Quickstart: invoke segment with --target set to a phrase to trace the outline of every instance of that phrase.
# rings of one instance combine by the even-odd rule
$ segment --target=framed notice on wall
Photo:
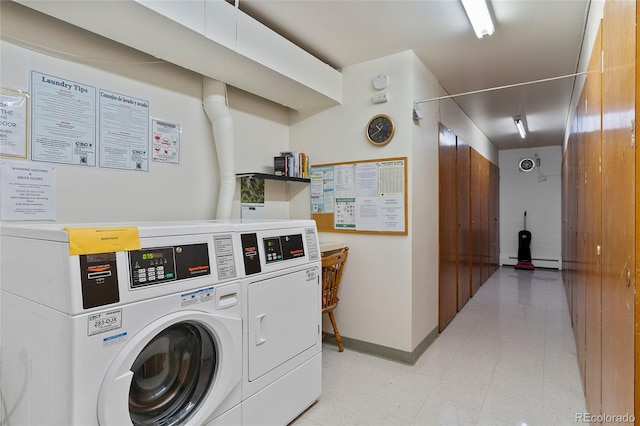
[[[27,154],[27,96],[25,92],[0,87],[0,155],[5,156],[10,156],[22,158],[26,158]]]
[[[407,171],[407,157],[400,157],[328,164],[314,165],[310,168],[311,184],[311,211],[319,232],[357,232],[407,235],[407,198],[406,193]]]

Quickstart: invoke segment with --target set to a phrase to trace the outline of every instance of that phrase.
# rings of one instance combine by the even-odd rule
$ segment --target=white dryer
[[[1,395],[4,412],[3,425],[194,425],[241,424],[242,348],[242,295],[237,273],[241,265],[232,224],[194,223],[76,225],[108,232],[119,227],[132,226],[139,231],[140,249],[101,253],[70,255],[68,234],[62,225],[3,225],[1,229],[1,296],[2,356]]]
[[[291,221],[245,221],[237,227],[242,253],[244,277],[242,285],[243,312],[245,323],[243,370],[243,389],[242,416],[244,425],[284,425],[289,423],[319,398],[322,386],[321,329],[321,261],[315,222],[310,220]]]

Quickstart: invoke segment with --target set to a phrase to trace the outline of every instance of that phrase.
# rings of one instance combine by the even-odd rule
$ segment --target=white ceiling
[[[488,0],[496,29],[493,36],[477,39],[459,0],[238,0],[239,8],[336,69],[410,49],[414,51],[449,94],[454,94],[575,74],[590,0]],[[562,145],[574,79],[564,78],[542,83],[538,83],[459,97],[454,99],[498,149]],[[523,115],[530,133],[524,141],[518,136],[513,120],[514,115]]]

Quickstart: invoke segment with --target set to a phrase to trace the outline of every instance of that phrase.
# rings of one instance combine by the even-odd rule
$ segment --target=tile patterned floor
[[[546,270],[523,271],[503,266],[489,279],[417,362],[414,367],[347,350],[340,354],[335,346],[323,345],[323,394],[320,400],[294,422],[294,426],[383,425],[521,425],[576,425],[576,413],[585,413],[586,407],[576,357],[576,352],[561,272]]]

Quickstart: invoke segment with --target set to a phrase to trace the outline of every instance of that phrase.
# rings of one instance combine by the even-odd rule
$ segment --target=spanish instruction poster
[[[2,160],[2,182],[1,187],[2,193],[0,213],[0,220],[56,220],[56,167],[23,161],[16,161]]]
[[[129,96],[111,92],[100,89],[100,141],[100,167],[148,172],[149,163],[149,116],[149,102]]]
[[[4,155],[23,158],[27,157],[27,133],[26,129],[27,107],[27,95],[21,91],[8,89],[0,87],[0,155]]]
[[[96,88],[66,79],[32,71],[31,76],[31,159],[35,161],[39,161],[73,165],[90,166],[94,167],[96,163]]]

